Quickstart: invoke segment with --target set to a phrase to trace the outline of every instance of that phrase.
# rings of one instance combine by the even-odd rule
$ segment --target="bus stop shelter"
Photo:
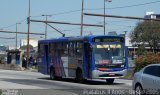
[[[11,50],[7,51],[7,64],[14,64],[21,65],[22,63],[22,52],[19,50]]]

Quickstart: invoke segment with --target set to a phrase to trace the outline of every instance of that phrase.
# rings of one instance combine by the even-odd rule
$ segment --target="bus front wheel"
[[[106,79],[106,82],[109,84],[113,84],[114,80],[115,79]]]

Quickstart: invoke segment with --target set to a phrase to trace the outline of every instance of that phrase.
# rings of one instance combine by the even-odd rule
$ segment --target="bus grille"
[[[99,77],[119,77],[124,75],[121,74],[102,74],[104,75],[99,75]]]

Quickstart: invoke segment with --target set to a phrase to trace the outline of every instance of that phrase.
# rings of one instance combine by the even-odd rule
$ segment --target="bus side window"
[[[38,51],[39,55],[43,55],[44,51],[43,47],[44,45],[43,44],[39,44],[38,47]]]
[[[55,50],[54,52],[55,48],[54,47],[55,43],[51,43],[49,46],[49,55],[54,56],[55,54]]]
[[[57,43],[56,54],[57,56],[61,56],[61,50],[62,46],[61,43]]]
[[[51,52],[51,43],[49,43],[49,55],[50,57],[52,53]]]
[[[70,42],[69,45],[69,56],[72,57],[74,56],[74,42]]]
[[[66,56],[68,56],[68,43],[63,43],[63,48],[62,52],[63,50],[63,55]]]
[[[54,43],[53,49],[54,55],[52,56],[57,56],[57,43]]]
[[[68,45],[68,56],[71,56],[71,42],[69,42]]]
[[[76,43],[76,49],[75,53],[76,51],[76,56],[78,57],[82,57],[82,47],[83,43],[79,41]]]

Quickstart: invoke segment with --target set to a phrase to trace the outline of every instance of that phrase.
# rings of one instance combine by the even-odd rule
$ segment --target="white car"
[[[160,91],[159,93],[160,89],[160,64],[152,64],[150,65],[149,65],[140,70],[140,71],[135,73],[133,79],[133,88],[137,93],[135,94],[140,95],[144,93],[146,94],[150,94],[154,95],[152,94],[160,95]]]

